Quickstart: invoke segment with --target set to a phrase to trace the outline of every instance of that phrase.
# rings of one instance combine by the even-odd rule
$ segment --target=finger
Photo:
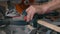
[[[32,13],[28,12],[27,17],[27,22],[29,22],[31,17],[30,14]]]
[[[34,13],[32,13],[31,16],[31,21],[33,19]]]
[[[30,9],[30,7],[26,9],[26,11],[27,13]]]

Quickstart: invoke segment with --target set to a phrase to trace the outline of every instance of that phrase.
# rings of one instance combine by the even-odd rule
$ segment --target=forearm
[[[49,11],[50,10],[54,10],[58,8],[60,8],[60,0],[52,0],[52,1],[47,3]]]

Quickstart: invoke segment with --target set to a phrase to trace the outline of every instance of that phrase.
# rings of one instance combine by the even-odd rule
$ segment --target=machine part
[[[37,34],[37,30],[35,29],[31,31],[30,34]]]
[[[7,34],[5,32],[0,30],[0,34]]]
[[[8,26],[10,23],[9,21],[1,21],[0,19],[0,28],[4,28]]]
[[[8,25],[10,26],[6,28],[9,28],[7,30],[7,34],[27,34],[27,32],[25,32],[26,26],[14,25]],[[9,31],[9,32],[8,33],[8,31]]]
[[[15,16],[19,16],[20,15],[16,10],[13,4],[9,1],[7,1],[8,7],[6,10],[7,10],[5,14],[5,16],[14,17]]]
[[[21,0],[10,0],[10,2],[15,4],[19,4],[23,1]]]
[[[43,4],[52,0],[35,0],[35,3],[39,4]]]
[[[17,12],[21,14],[23,11],[24,10],[30,6],[30,4],[26,5],[28,4],[26,4],[27,0],[21,0],[23,1],[19,4],[15,4],[15,5]],[[28,0],[32,5],[34,2],[34,0]]]
[[[28,24],[24,19],[24,18],[26,15],[25,11],[23,11],[22,15],[17,17],[15,17],[8,19],[7,18],[0,21],[6,22],[4,21],[10,21],[10,23],[11,25],[16,24],[14,25],[18,24],[15,22],[26,22],[26,26]],[[46,14],[47,15],[43,14],[45,15],[40,15],[36,14],[33,19],[32,22],[31,20],[29,24],[36,28],[39,27],[37,25],[37,21],[38,19],[42,19],[46,16],[49,16]],[[50,16],[54,16],[52,15],[54,14],[50,15]]]
[[[0,6],[0,28],[4,28],[8,25],[10,24],[8,22],[10,21],[3,21],[1,20],[5,19],[5,8],[2,6]]]
[[[19,15],[15,9],[10,9],[12,10],[7,10],[5,16],[14,17],[15,16],[19,16]]]
[[[58,33],[52,30],[50,30],[50,29],[45,27],[41,25],[42,26],[38,29],[34,29],[29,33],[32,34],[58,34]]]
[[[51,32],[51,30],[49,30],[45,33],[48,34],[52,33]]]
[[[9,1],[7,0],[0,0],[1,1]]]
[[[5,7],[1,6],[0,7],[0,19],[4,19],[5,13]]]
[[[2,13],[0,13],[0,19],[4,19],[4,17]]]
[[[25,5],[29,5],[30,4],[29,0],[26,0],[24,1]]]
[[[53,31],[51,31],[50,34],[59,34],[57,32]]]

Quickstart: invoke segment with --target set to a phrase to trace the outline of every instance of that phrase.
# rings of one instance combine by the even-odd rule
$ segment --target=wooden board
[[[57,26],[44,21],[40,20],[36,21],[41,25],[42,25],[51,29],[55,31],[60,32],[60,27]]]

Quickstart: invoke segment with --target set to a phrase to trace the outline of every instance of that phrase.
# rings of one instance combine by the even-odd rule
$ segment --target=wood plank
[[[42,25],[51,29],[55,31],[60,32],[60,27],[57,26],[44,21],[40,20],[36,21],[41,25]]]

